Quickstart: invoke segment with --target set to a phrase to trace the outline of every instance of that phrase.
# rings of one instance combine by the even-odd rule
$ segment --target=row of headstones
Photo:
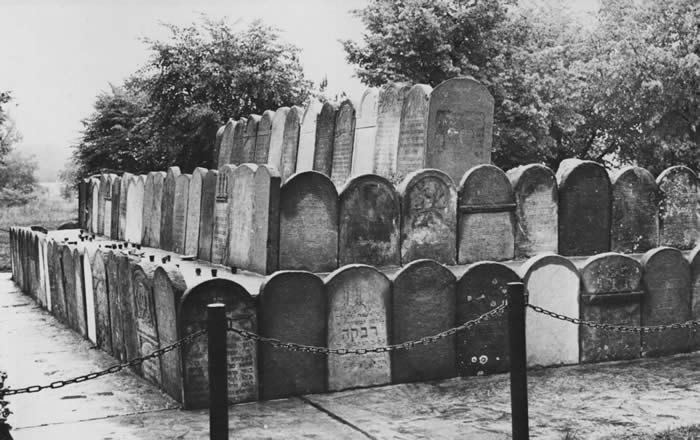
[[[304,108],[296,106],[264,111],[262,115],[249,115],[236,121],[230,120],[217,131],[216,150],[218,165],[252,163],[269,165],[279,170],[283,182],[296,172],[315,170],[329,176],[337,186],[343,185],[350,176],[372,173],[397,181],[409,173],[422,168],[438,168],[457,180],[470,168],[479,164],[490,163],[494,99],[482,84],[470,77],[458,77],[443,82],[434,89],[422,83],[412,86],[390,83],[380,89],[367,88],[358,104],[349,98],[341,102],[321,102],[314,98]]]
[[[118,250],[98,249],[94,243],[61,243],[26,229],[12,229],[13,275],[22,288],[48,307],[58,317],[120,360],[142,356],[204,327],[207,303],[222,302],[227,305],[227,317],[239,328],[288,342],[339,349],[374,347],[417,340],[474,319],[502,304],[507,283],[523,280],[530,303],[564,315],[602,323],[636,326],[666,325],[700,318],[700,247],[686,257],[678,250],[664,246],[649,251],[639,260],[617,253],[607,253],[591,257],[577,267],[567,258],[552,254],[533,257],[517,268],[496,262],[481,262],[470,266],[458,276],[446,267],[432,260],[417,260],[390,276],[368,265],[347,265],[323,278],[306,271],[279,271],[256,284],[246,284],[243,276],[224,272],[210,275],[209,267],[185,261],[155,262]],[[247,340],[228,332],[229,401],[238,402],[388,384],[503,372],[509,371],[508,330],[504,314],[459,333],[407,351],[344,355],[292,352]],[[657,333],[626,333],[576,326],[526,309],[527,361],[530,367],[628,359],[700,350],[700,336],[691,329],[675,329]],[[159,358],[146,361],[136,372],[157,384],[188,408],[201,408],[208,403],[207,337],[201,337]]]
[[[180,173],[177,167],[143,176],[103,176],[81,184],[81,225],[100,234],[265,274],[287,269],[326,272],[347,264],[357,263],[378,266],[404,265],[417,259],[429,258],[445,264],[463,264],[486,260],[502,261],[525,258],[545,252],[557,252],[562,255],[591,255],[609,251],[639,253],[664,244],[684,250],[694,248],[700,236],[698,177],[690,168],[678,166],[667,169],[656,180],[643,168],[629,167],[611,177],[602,165],[591,161],[564,160],[556,175],[544,165],[532,164],[505,172],[492,165],[479,165],[466,172],[458,188],[450,177],[439,170],[420,170],[409,174],[397,188],[381,176],[371,174],[354,177],[338,192],[328,177],[315,171],[296,173],[280,187],[280,178],[272,168],[250,164],[223,166],[219,171],[196,168],[192,175]]]

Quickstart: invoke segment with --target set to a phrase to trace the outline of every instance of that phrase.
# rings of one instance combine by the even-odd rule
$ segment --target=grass
[[[671,429],[655,433],[650,433],[646,434],[642,433],[627,434],[622,436],[618,435],[611,437],[606,437],[607,440],[685,440],[700,440],[700,425],[694,425],[690,426]]]

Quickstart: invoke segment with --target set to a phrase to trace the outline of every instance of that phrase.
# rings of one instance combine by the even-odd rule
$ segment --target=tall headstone
[[[304,108],[297,106],[292,106],[287,114],[283,135],[281,158],[282,163],[280,171],[283,182],[296,172],[297,156],[299,143],[301,123],[304,112]]]
[[[267,165],[276,168],[281,173],[283,172],[282,161],[282,152],[284,132],[285,123],[290,109],[289,107],[280,107],[275,112],[271,122],[269,146],[267,160]]]
[[[509,170],[507,174],[512,186],[516,203],[515,216],[515,258],[520,259],[548,252],[557,252],[558,246],[558,189],[555,175],[548,167],[538,164],[530,164]]]
[[[104,256],[101,250],[97,250],[92,257],[90,265],[91,269],[95,307],[96,336],[97,342],[97,346],[109,353],[113,352],[111,332],[110,305],[106,269],[104,263]]]
[[[185,254],[185,246],[188,210],[189,195],[189,191],[191,180],[191,174],[181,174],[176,178],[174,203],[173,210],[173,214],[172,251],[179,254]]]
[[[514,235],[514,228],[516,204],[511,184],[506,175],[502,170],[492,165],[480,165],[471,169],[465,174],[460,183],[459,192],[458,223],[458,263],[463,264],[485,260],[508,260],[513,258],[515,242]]]
[[[138,343],[139,356],[147,355],[159,348],[160,343],[158,334],[153,287],[153,277],[156,266],[148,263],[131,265],[131,294],[135,307],[135,315],[136,319],[135,326]],[[144,362],[141,367],[144,377],[158,384],[162,384],[161,365],[161,358],[154,358]]]
[[[115,176],[112,183],[111,209],[111,213],[110,215],[111,219],[110,228],[110,236],[113,240],[117,240],[119,236],[119,209],[121,202],[121,176]]]
[[[215,197],[215,218],[213,228],[213,233],[211,255],[211,262],[221,264],[225,262],[226,252],[228,246],[229,234],[229,225],[228,221],[229,207],[232,195],[233,173],[236,168],[234,165],[225,165],[218,170]]]
[[[691,273],[691,286],[692,290],[691,295],[691,320],[700,320],[700,247],[696,247],[690,254],[688,257]],[[695,331],[692,335],[691,347],[691,351],[696,351],[700,350],[700,332]]]
[[[218,166],[222,166],[228,163],[231,159],[232,154],[233,150],[233,138],[234,130],[236,123],[233,119],[229,119],[225,125],[223,131],[221,135],[221,140],[218,155]]]
[[[425,167],[425,159],[427,135],[427,125],[430,95],[432,90],[430,86],[422,84],[416,84],[409,90],[404,99],[402,109],[399,131],[396,174],[397,178],[401,178],[412,172]]]
[[[181,175],[179,167],[170,167],[163,182],[163,187],[161,203],[161,219],[160,226],[159,247],[164,250],[169,251],[173,250],[173,228],[174,202],[177,176]]]
[[[127,188],[127,212],[126,219],[125,240],[132,243],[140,244],[142,236],[143,226],[143,208],[144,182],[138,175],[129,181],[130,182]]]
[[[225,264],[248,270],[250,265],[249,254],[253,240],[253,216],[255,192],[254,176],[258,166],[254,164],[243,164],[235,169],[232,174],[231,193],[227,217],[228,241],[226,247],[226,257]]]
[[[388,315],[391,304],[391,284],[386,276],[373,267],[364,265],[350,265],[339,269],[327,276],[325,283],[328,306],[328,325],[327,346],[331,349],[363,348],[388,345],[389,340],[389,330]],[[391,364],[389,354],[385,352],[362,355],[328,355],[328,391],[337,391],[343,389],[388,384],[391,380]]]
[[[166,177],[166,173],[161,171],[161,172],[150,172],[147,181],[152,178],[153,194],[151,209],[148,215],[143,218],[148,220],[149,227],[147,228],[148,233],[148,242],[143,244],[156,248],[160,247],[160,236],[162,216],[162,203],[164,182]]]
[[[224,129],[225,131],[225,125],[221,125],[218,129],[216,133],[213,150],[212,160],[217,167],[219,162],[220,157],[221,145]]]
[[[112,207],[113,183],[116,176],[108,175],[106,181],[107,184],[105,188],[104,201],[104,210],[103,219],[104,223],[103,228],[103,233],[107,238],[111,237],[112,213]]]
[[[690,169],[684,166],[675,166],[667,169],[658,176],[656,181],[660,192],[659,219],[659,245],[670,246],[683,250],[692,249],[700,242],[700,195],[697,175]]]
[[[373,165],[377,128],[378,99],[379,89],[371,87],[365,90],[359,105],[356,117],[353,152],[352,159],[351,175],[355,176],[367,173],[372,173],[374,168]]]
[[[100,174],[100,190],[98,196],[97,228],[96,233],[100,235],[104,235],[104,222],[106,203],[107,198],[110,197],[111,199],[111,182],[108,174]]]
[[[313,97],[305,107],[300,127],[298,147],[295,172],[299,172],[313,170],[315,149],[316,145],[317,121],[322,108],[322,103]]]
[[[440,169],[452,177],[454,181],[458,181],[466,171],[475,166],[490,163],[491,158],[494,100],[486,87],[471,77],[457,77],[445,81],[432,90],[430,97],[427,130],[427,143],[425,161],[425,167]]]
[[[86,217],[87,207],[87,191],[88,183],[87,179],[81,179],[78,184],[78,199],[79,227],[83,229],[87,229]]]
[[[383,177],[372,175],[364,175],[351,178],[339,193],[339,253],[338,258],[340,266],[353,263],[363,263],[377,266],[400,265],[399,221],[400,211],[399,197],[393,185]]]
[[[334,270],[338,267],[338,196],[335,186],[327,177],[317,172],[309,171],[293,175],[280,189],[280,202],[279,265],[280,269],[288,269],[307,270],[313,272],[326,272]]]
[[[218,170],[208,170],[202,181],[200,210],[198,248],[197,255],[201,260],[211,261],[212,243],[214,230],[216,195],[216,189],[218,174]]]
[[[658,187],[652,175],[647,170],[637,167],[626,167],[612,179],[611,244],[611,250],[615,252],[630,253],[636,253],[645,252],[658,245],[659,223],[659,194]]]
[[[244,148],[247,122],[247,118],[242,118],[237,121],[233,131],[233,144],[230,161],[228,163],[235,165],[238,165],[244,162]],[[225,164],[221,164],[218,169],[220,169]]]
[[[393,287],[391,343],[396,344],[419,339],[425,336],[433,335],[451,328],[455,326],[455,277],[449,269],[432,260],[423,259],[415,261],[405,266],[396,276],[393,281]],[[417,346],[410,350],[395,351],[391,353],[392,383],[399,383],[442,379],[455,376],[456,357],[454,337],[448,337],[429,345]]]
[[[335,126],[339,105],[334,102],[325,102],[322,107],[317,119],[315,148],[314,157],[313,170],[323,173],[327,176],[331,175],[332,164],[335,133]]]
[[[106,271],[107,285],[109,304],[109,311],[112,346],[112,350],[111,354],[120,361],[125,361],[125,351],[123,331],[122,306],[122,299],[120,295],[119,281],[118,260],[114,251],[102,254]]]
[[[255,150],[258,126],[262,116],[259,115],[250,114],[247,119],[243,138],[242,161],[241,163],[255,163]]]
[[[90,222],[90,231],[96,234],[97,232],[98,219],[99,203],[100,180],[96,178],[91,178],[91,206],[89,218]]]
[[[89,248],[85,248],[85,251],[81,253],[83,273],[83,285],[85,293],[86,325],[87,336],[90,341],[98,347],[97,330],[96,305],[96,297],[93,284],[93,270],[91,266],[92,257],[95,251]]]
[[[330,175],[332,180],[336,186],[342,186],[350,176],[351,170],[353,153],[356,117],[356,105],[349,98],[341,102],[336,116],[331,171]]]
[[[559,199],[558,211],[559,231],[558,238],[559,254],[568,256],[579,255],[591,255],[610,251],[611,204],[611,187],[608,175],[604,167],[596,162],[573,159],[567,159],[562,161],[557,172]]]
[[[124,359],[133,359],[141,355],[139,340],[137,332],[137,323],[135,298],[133,294],[132,281],[131,266],[137,263],[136,258],[132,257],[125,253],[118,252],[113,254],[117,261],[119,297],[120,303],[122,336],[124,347]],[[137,373],[142,374],[142,365],[135,367]]]
[[[378,100],[376,140],[373,161],[374,173],[394,181],[401,180],[394,177],[397,169],[397,156],[399,137],[400,123],[404,99],[409,87],[403,84],[389,83],[380,90]]]
[[[132,180],[136,178],[133,174],[126,172],[122,174],[120,184],[119,219],[119,231],[118,240],[125,240],[126,232],[126,224],[128,188]]]
[[[421,170],[408,174],[398,189],[401,199],[401,261],[403,265],[411,261],[426,258],[432,259],[444,264],[456,264],[457,195],[455,184],[449,176],[438,170]]]
[[[278,271],[266,279],[260,290],[258,312],[259,331],[262,336],[280,339],[295,343],[316,346],[325,346],[327,336],[326,299],[322,280],[312,273],[301,271]],[[260,397],[264,400],[273,399],[295,395],[324,392],[326,388],[327,359],[325,355],[296,352],[277,349],[267,344],[260,344]]]
[[[200,220],[203,183],[208,172],[206,168],[196,167],[192,174],[188,191],[188,202],[185,238],[184,255],[198,255],[199,243]],[[214,195],[212,191],[212,200],[214,199]]]
[[[73,276],[75,289],[76,307],[77,312],[75,321],[76,323],[76,330],[84,337],[88,337],[88,332],[86,304],[86,293],[84,285],[83,254],[78,248],[72,248],[72,255],[74,275]]]
[[[275,112],[271,110],[265,110],[258,125],[255,147],[254,163],[259,164],[267,164],[269,152],[272,126],[272,122]]]
[[[65,297],[66,311],[66,320],[69,326],[74,330],[78,330],[78,314],[77,293],[75,277],[75,272],[72,249],[70,246],[63,244],[58,246],[61,251],[61,256],[63,289]]]
[[[143,207],[142,216],[142,234],[141,243],[146,246],[150,246],[150,238],[152,225],[150,215],[151,217],[151,211],[153,207],[154,187],[154,173],[152,172],[146,176],[144,187]]]

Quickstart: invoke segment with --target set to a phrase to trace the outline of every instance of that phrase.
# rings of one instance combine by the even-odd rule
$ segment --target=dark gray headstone
[[[271,110],[265,110],[258,125],[255,147],[254,163],[259,164],[267,164],[268,159],[273,118],[275,112]]]
[[[136,263],[135,259],[131,260],[127,254],[123,253],[113,253],[114,257],[117,261],[119,298],[120,304],[122,336],[124,347],[123,353],[126,360],[133,359],[141,355],[139,348],[139,343],[136,324],[136,307],[132,287],[131,265]],[[141,375],[141,367],[138,366],[134,369]]]
[[[79,226],[83,229],[87,229],[86,217],[87,207],[87,197],[89,182],[88,184],[88,179],[81,179],[78,184],[78,198]]]
[[[120,193],[119,216],[119,233],[118,240],[125,240],[126,230],[127,209],[128,187],[132,180],[136,178],[133,174],[126,172],[122,174],[120,184]]]
[[[158,349],[160,345],[157,326],[153,286],[153,277],[155,269],[155,265],[145,263],[131,265],[131,295],[135,309],[135,325],[138,347],[138,356],[144,356]],[[144,377],[158,384],[162,384],[161,365],[160,358],[146,360],[142,365],[141,369]]]
[[[401,178],[412,172],[425,167],[425,154],[427,135],[427,124],[430,96],[432,89],[429,85],[417,84],[409,89],[404,99],[400,123],[397,159],[397,167],[396,174],[397,178]]]
[[[331,176],[335,131],[335,125],[337,113],[339,107],[337,103],[331,102],[326,102],[323,105],[317,119],[315,147],[314,155],[313,170],[321,172],[327,176]]]
[[[145,245],[158,248],[160,245],[160,236],[162,217],[162,205],[163,191],[166,174],[165,172],[153,172],[149,174],[149,179],[152,175],[153,185],[153,191],[152,208],[148,216],[144,217],[144,220],[148,220],[150,225],[149,236],[149,241]]]
[[[161,249],[168,251],[172,251],[173,247],[173,228],[174,202],[177,177],[181,174],[179,167],[170,167],[167,172],[166,176],[163,183],[163,193],[161,203],[161,218],[159,244]]]
[[[112,206],[113,184],[116,176],[112,175],[108,175],[106,180],[107,184],[105,191],[104,210],[103,219],[104,223],[103,228],[103,234],[107,237],[111,237],[112,215]]]
[[[356,106],[350,99],[346,99],[339,106],[335,123],[334,141],[331,172],[330,176],[336,186],[342,186],[351,174],[355,130],[356,114]]]
[[[400,123],[404,98],[408,90],[408,86],[401,84],[389,83],[380,90],[377,109],[377,127],[374,154],[374,173],[387,178],[393,181],[400,181],[395,176],[397,164],[397,157]]]
[[[121,176],[114,177],[112,184],[111,211],[110,236],[113,240],[117,240],[119,236],[119,207],[121,203]]]
[[[238,165],[245,162],[244,157],[244,147],[246,139],[246,134],[247,118],[240,118],[234,127],[233,134],[233,146],[229,163],[234,165]],[[219,168],[226,164],[221,164]]]
[[[229,163],[231,159],[233,150],[234,138],[234,130],[236,123],[233,119],[229,119],[224,127],[224,129],[221,135],[221,141],[218,154],[218,166],[222,166]]]
[[[72,251],[72,255],[74,275],[73,277],[75,290],[76,308],[76,315],[75,319],[76,329],[83,337],[88,337],[86,306],[86,294],[84,286],[83,259],[83,255],[79,249],[73,247]]]
[[[173,212],[173,232],[172,251],[181,254],[185,254],[185,247],[188,210],[189,190],[191,179],[191,174],[182,174],[176,178],[174,203]]]
[[[58,246],[61,251],[61,255],[63,291],[65,296],[66,314],[66,320],[69,326],[74,330],[78,330],[78,313],[77,296],[75,278],[75,272],[72,249],[67,245],[63,244]]]
[[[690,169],[684,166],[675,166],[667,169],[658,176],[656,181],[660,192],[659,221],[659,245],[670,246],[683,250],[692,249],[699,242],[700,232],[700,198],[697,175]]]
[[[659,197],[658,187],[652,175],[647,170],[637,167],[627,167],[614,177],[612,181],[611,242],[611,250],[616,252],[631,253],[637,253],[644,252],[658,245],[659,239],[658,207]]]
[[[208,170],[207,174],[203,177],[202,185],[200,211],[198,252],[198,258],[207,261],[212,261],[212,244],[214,229],[215,214],[216,194],[216,187],[218,175],[218,170]]]
[[[379,89],[372,87],[365,89],[356,114],[356,118],[352,162],[351,175],[355,176],[367,173],[372,173],[374,168],[373,164],[376,139],[377,125],[378,99]]]
[[[120,361],[124,361],[126,356],[124,342],[122,311],[122,300],[120,293],[118,260],[114,252],[107,252],[103,254],[106,272],[109,303],[109,311],[112,346],[112,355]]]
[[[218,166],[220,155],[221,148],[221,144],[223,137],[223,133],[225,129],[225,125],[221,125],[218,129],[216,133],[213,149],[212,159],[215,166]]]
[[[99,249],[92,258],[91,265],[95,310],[96,332],[97,346],[105,351],[109,353],[113,353],[111,330],[110,304],[106,270],[104,262],[104,256]]]
[[[234,165],[225,165],[218,170],[215,197],[215,212],[212,243],[211,260],[214,263],[221,264],[225,262],[229,236],[228,211],[232,195],[233,173],[236,168]]]
[[[258,126],[261,119],[260,115],[250,114],[247,119],[243,138],[242,163],[255,163],[255,150]]]

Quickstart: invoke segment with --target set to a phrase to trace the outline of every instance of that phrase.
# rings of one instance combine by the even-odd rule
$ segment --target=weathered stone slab
[[[458,223],[458,263],[462,264],[485,260],[499,261],[512,259],[514,255],[514,225],[515,199],[510,182],[503,171],[492,165],[480,165],[471,169],[465,174],[460,183],[459,192]]]
[[[389,83],[380,90],[378,100],[376,141],[374,150],[373,169],[374,173],[396,182],[401,181],[395,177],[397,166],[397,156],[400,126],[404,98],[408,90],[408,86],[403,84]]]
[[[163,182],[163,187],[161,203],[161,217],[159,243],[161,249],[168,251],[172,251],[173,247],[173,228],[174,202],[177,177],[181,174],[179,167],[170,167]]]
[[[609,251],[610,247],[611,212],[611,187],[608,175],[604,167],[596,162],[573,159],[567,159],[562,161],[557,172],[558,189],[559,193],[558,220],[559,235],[558,242],[560,255],[592,255]]]
[[[692,301],[690,265],[679,250],[667,247],[660,247],[651,250],[644,254],[641,262],[643,269],[643,284],[646,291],[641,310],[641,326],[654,326],[685,322],[692,319],[691,305]],[[692,339],[692,330],[680,328],[656,333],[643,333],[641,341],[642,346],[641,353],[643,357],[661,356],[689,351]]]
[[[260,115],[250,114],[247,119],[243,138],[242,163],[254,163],[255,159],[255,149],[258,126],[261,119]]]
[[[91,262],[91,270],[95,303],[96,338],[98,347],[109,353],[113,353],[110,308],[110,304],[106,270],[104,262],[105,257],[101,250],[97,250],[93,256]]]
[[[100,235],[104,235],[104,222],[106,203],[106,199],[111,196],[111,183],[108,174],[100,174],[100,184],[98,198],[97,225],[96,233]]]
[[[322,103],[313,97],[306,105],[304,110],[303,117],[301,122],[295,172],[309,171],[313,170],[315,149],[316,145],[317,121],[322,108]]]
[[[315,272],[326,272],[334,270],[338,267],[338,196],[335,186],[326,176],[317,172],[309,171],[293,175],[282,187],[280,193],[280,224],[279,265],[280,269],[297,269]]]
[[[78,218],[80,228],[87,229],[86,217],[87,207],[88,180],[89,179],[81,179],[78,184],[78,206],[79,220]]]
[[[631,253],[637,253],[644,252],[659,245],[659,194],[658,187],[652,175],[647,170],[637,167],[628,167],[620,171],[612,180],[611,250],[616,252]]]
[[[143,209],[144,181],[138,176],[134,176],[130,181],[127,187],[127,212],[126,219],[125,240],[132,243],[140,244],[143,230]]]
[[[112,221],[111,217],[112,213],[112,196],[113,192],[112,188],[114,179],[117,176],[108,175],[106,180],[106,184],[104,197],[104,210],[103,219],[104,223],[103,228],[103,234],[107,237],[111,237],[111,227]]]
[[[133,359],[141,355],[139,348],[139,342],[137,333],[136,310],[135,300],[132,288],[132,282],[131,265],[137,262],[136,258],[130,258],[128,254],[121,252],[113,252],[113,257],[117,260],[119,299],[120,303],[122,336],[124,347],[123,351],[125,360]],[[141,365],[134,368],[137,373],[141,374]]]
[[[218,159],[217,163],[219,167],[229,163],[231,159],[233,151],[234,137],[234,130],[236,123],[233,119],[229,119],[225,125],[223,130],[221,134],[221,140],[218,153]]]
[[[193,171],[188,192],[188,201],[186,227],[184,254],[197,256],[199,245],[200,217],[201,212],[202,194],[203,183],[208,172],[205,168],[198,167]],[[214,201],[214,186],[212,186],[211,200]],[[213,202],[211,206],[213,209]]]
[[[121,196],[121,176],[115,176],[112,182],[111,209],[111,222],[109,226],[110,230],[110,234],[109,235],[113,240],[117,240],[119,236],[119,211]]]
[[[279,257],[279,236],[280,226],[279,219],[280,191],[281,181],[280,176],[276,169],[270,168],[265,165],[259,165],[255,171],[254,180],[253,209],[253,232],[251,245],[248,251],[249,270],[264,274],[268,274],[277,270]]]
[[[416,84],[409,90],[404,99],[399,129],[396,176],[399,179],[414,171],[425,168],[425,160],[427,136],[427,124],[429,109],[429,103],[432,87],[422,84]]]
[[[257,333],[257,318],[255,304],[249,293],[243,287],[230,280],[217,278],[205,281],[189,289],[183,296],[179,307],[180,331],[181,336],[193,333],[205,327],[207,305],[213,303],[225,303],[227,317],[235,327]],[[228,332],[227,336],[228,384],[229,403],[245,402],[258,399],[257,350],[255,341],[244,339],[236,333]],[[205,408],[209,403],[209,385],[207,351],[207,337],[200,337],[182,346],[182,358],[184,381],[184,406],[188,409]]]
[[[48,303],[50,300],[48,281],[48,273],[46,256],[47,238],[45,234],[40,234],[38,237],[38,262],[39,290],[37,299],[40,305],[48,309]],[[12,255],[14,247],[12,233],[10,239],[10,257],[13,261],[14,258]],[[14,261],[10,263],[15,265]]]
[[[391,343],[396,344],[415,340],[447,330],[455,325],[455,291],[456,279],[450,270],[435,261],[423,259],[415,261],[405,266],[396,276],[393,281],[392,321]],[[392,383],[400,383],[441,379],[455,376],[456,357],[454,337],[447,337],[433,344],[417,346],[410,350],[395,351],[391,353]]]
[[[542,255],[531,258],[520,268],[529,303],[566,316],[575,318],[579,316],[579,306],[578,301],[580,280],[578,271],[571,261],[557,255]],[[557,320],[528,308],[526,312],[526,340],[527,362],[528,366],[541,366],[575,364],[579,362],[579,331],[577,326],[565,321]]]
[[[200,211],[199,226],[198,249],[197,254],[200,259],[207,261],[211,261],[212,257],[212,243],[214,231],[216,196],[216,189],[218,174],[218,170],[208,170],[202,181]]]
[[[271,122],[270,138],[267,161],[267,165],[276,168],[281,173],[283,172],[282,159],[282,153],[284,133],[285,124],[290,108],[285,106],[284,106],[277,109],[275,112]]]
[[[191,178],[191,174],[182,174],[176,178],[174,203],[173,212],[173,232],[172,251],[179,254],[185,254],[185,247],[188,210],[189,192]]]
[[[313,170],[321,172],[327,176],[331,175],[332,164],[335,133],[335,126],[339,105],[334,102],[325,102],[322,107],[317,119],[315,148],[314,157]]]
[[[228,239],[225,264],[238,267],[244,269],[248,269],[250,265],[249,254],[253,241],[253,235],[254,223],[253,218],[255,191],[254,177],[258,167],[254,164],[243,164],[234,170],[232,174],[231,197],[228,207],[227,219]]]
[[[457,368],[460,375],[477,375],[507,372],[510,368],[510,362],[508,340],[508,326],[506,313],[483,322],[475,327],[457,334]],[[479,262],[469,267],[457,283],[457,304],[456,323],[460,324],[475,319],[500,305],[506,298],[507,284],[511,282],[519,282],[520,278],[513,270],[501,263],[487,262]]]
[[[213,149],[213,154],[212,158],[214,165],[218,167],[220,153],[221,151],[221,144],[223,137],[223,133],[225,129],[225,125],[221,125],[218,129],[216,133]]]
[[[594,256],[588,259],[581,270],[581,290],[580,307],[582,319],[600,323],[638,327],[641,321],[640,308],[643,299],[642,280],[642,268],[638,261],[627,256],[611,252]],[[631,359],[639,357],[641,346],[640,334],[634,333],[622,333],[614,331],[580,326],[580,348],[581,362],[599,362],[615,360]]]
[[[336,186],[342,186],[350,176],[352,164],[354,141],[356,117],[356,104],[349,98],[341,102],[337,114],[335,125],[333,153],[332,157],[331,178]]]
[[[128,191],[128,187],[132,180],[137,177],[132,174],[126,172],[122,174],[120,184],[120,193],[119,216],[119,231],[118,240],[125,240],[126,232],[127,203]]]
[[[160,347],[156,316],[153,288],[153,277],[156,266],[148,263],[132,264],[131,269],[131,296],[135,309],[135,331],[137,338],[138,355],[143,356],[151,353]],[[146,360],[141,366],[141,372],[145,378],[157,384],[162,383],[160,358]]]
[[[393,185],[383,177],[372,175],[364,175],[353,178],[344,186],[339,195],[339,253],[338,258],[340,266],[352,263],[363,263],[377,266],[394,265],[400,264],[399,222],[400,208],[399,197]]]
[[[86,294],[84,286],[83,259],[81,251],[76,248],[72,248],[72,264],[74,272],[73,279],[74,280],[76,305],[76,318],[75,316],[76,330],[84,337],[88,337],[88,330],[86,310]]]
[[[449,176],[438,170],[420,170],[409,174],[398,188],[401,199],[401,261],[403,265],[411,261],[426,258],[432,259],[445,264],[456,264],[457,193],[454,182]]]
[[[362,265],[350,265],[339,269],[328,276],[325,281],[328,310],[328,347],[332,349],[365,348],[388,345],[389,340],[388,312],[391,305],[391,284],[386,276],[373,267]],[[335,391],[352,388],[388,384],[391,380],[391,365],[389,353],[373,353],[365,355],[328,355],[328,391]]]
[[[301,271],[278,271],[267,278],[260,290],[258,320],[260,335],[306,345],[325,346],[327,336],[326,299],[322,280],[312,273]],[[325,355],[303,353],[277,349],[267,344],[260,344],[260,398],[265,400],[304,394],[326,392],[327,359]]]
[[[219,264],[224,263],[227,256],[227,251],[229,236],[229,228],[228,217],[229,205],[232,197],[233,173],[236,167],[232,165],[225,165],[219,169],[217,176],[217,181],[215,201],[215,218],[213,228],[213,234],[211,256],[211,262]]]
[[[378,104],[379,89],[371,87],[365,90],[356,113],[356,119],[352,162],[351,175],[355,176],[367,173],[372,173],[374,168],[373,164],[377,130]]]
[[[62,251],[59,244],[52,240],[47,245],[48,252],[47,257],[49,268],[49,278],[51,298],[51,311],[58,320],[62,322],[67,322],[67,308],[63,282],[62,275]],[[22,268],[19,279],[23,279],[25,270]],[[22,231],[20,234],[25,235]]]
[[[105,252],[103,255],[105,265],[107,282],[106,284],[108,292],[110,325],[112,345],[112,350],[111,354],[120,361],[126,360],[126,355],[124,343],[123,323],[122,314],[122,299],[120,293],[118,259],[113,250],[112,252]]]
[[[99,204],[100,180],[96,178],[91,178],[91,206],[89,218],[90,222],[90,232],[97,233],[98,218]]]
[[[256,137],[254,161],[257,164],[267,164],[269,152],[272,126],[272,122],[275,112],[271,110],[266,110],[263,114],[259,123]]]
[[[145,244],[152,247],[160,248],[160,236],[162,216],[162,203],[164,182],[166,177],[166,172],[150,172],[146,181],[152,180],[152,187],[153,195],[151,209],[148,215],[144,217],[148,224],[147,228],[148,240]],[[144,204],[144,210],[147,208]]]
[[[659,244],[665,246],[671,246],[682,250],[691,249],[699,243],[700,229],[700,202],[698,190],[698,179],[696,174],[689,168],[682,166],[675,166],[667,169],[658,176],[656,181],[660,192],[659,219]]]
[[[285,181],[296,172],[297,156],[299,143],[301,123],[304,112],[304,108],[297,106],[292,106],[287,114],[284,127],[282,151],[281,155],[282,159],[281,172],[282,181]]]
[[[690,254],[688,257],[691,273],[691,320],[700,320],[700,247],[696,247]],[[700,350],[700,332],[696,331],[692,333],[691,348],[690,346],[691,351],[696,351]]]
[[[466,171],[475,166],[490,163],[491,158],[494,100],[487,88],[471,77],[456,77],[448,80],[438,85],[430,94],[425,162],[425,167],[440,169],[452,177],[456,183]]]
[[[83,270],[83,284],[85,295],[86,325],[87,336],[90,341],[97,346],[98,342],[97,337],[97,330],[96,307],[95,294],[93,286],[94,280],[93,281],[91,262],[95,252],[90,248],[85,248],[84,252],[81,253],[81,262]]]
[[[238,165],[244,162],[244,149],[247,120],[246,118],[240,118],[234,128],[233,135],[233,147],[232,149],[230,163],[234,165]],[[219,166],[219,170],[220,168],[225,164],[223,164]]]
[[[65,297],[65,303],[66,307],[65,311],[66,317],[66,321],[71,329],[78,330],[78,316],[77,293],[75,279],[75,271],[71,247],[62,243],[59,247],[61,251],[61,260],[62,268],[61,272],[63,285],[63,290]]]
[[[558,189],[555,175],[548,167],[538,164],[530,164],[509,170],[507,174],[512,186],[516,203],[515,216],[515,258],[524,258],[548,252],[558,252]]]

